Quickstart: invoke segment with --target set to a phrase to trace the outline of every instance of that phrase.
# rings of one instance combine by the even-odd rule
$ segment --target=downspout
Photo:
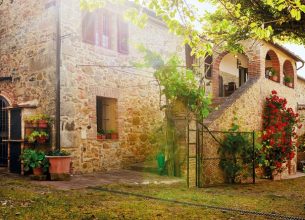
[[[60,109],[60,85],[61,57],[61,19],[60,4],[60,0],[57,0],[56,5],[57,14],[56,33],[56,115],[55,120],[56,140],[56,149],[59,150],[60,150],[61,147],[60,142],[60,114],[61,116]]]
[[[298,68],[296,69],[299,70],[304,67],[304,61],[301,61],[302,65]]]

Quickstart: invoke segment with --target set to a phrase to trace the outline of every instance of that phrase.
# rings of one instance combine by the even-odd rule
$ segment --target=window
[[[89,43],[96,46],[102,46],[102,47],[110,49],[111,47],[110,27],[111,17],[109,13],[107,11],[103,10],[97,10],[93,12],[84,12],[82,22],[82,31],[83,41],[87,43]]]
[[[128,44],[129,36],[128,23],[124,21],[122,17],[118,16],[118,48],[118,52],[126,54],[129,52],[129,48]]]
[[[117,122],[116,118],[117,112],[117,100],[112,98],[98,97],[96,99],[96,108],[97,128],[97,132],[101,132],[103,130],[104,132],[112,130],[113,131],[117,131]]]

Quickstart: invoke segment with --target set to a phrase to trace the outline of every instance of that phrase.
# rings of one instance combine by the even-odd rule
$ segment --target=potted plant
[[[276,82],[278,81],[278,77],[276,71],[272,68],[270,69],[269,70],[269,76],[271,79],[272,80]]]
[[[111,139],[112,137],[111,136],[112,130],[107,130],[105,131],[106,139]]]
[[[114,140],[118,139],[118,132],[117,134],[116,130],[112,130],[111,133],[111,139]]]
[[[284,80],[285,85],[291,88],[293,87],[292,78],[290,76],[286,76],[285,75]]]
[[[49,161],[50,165],[49,168],[49,172],[51,176],[51,180],[54,180],[61,179],[60,175],[68,175],[69,177],[70,172],[71,162],[71,158],[70,153],[69,153],[65,151],[55,150],[50,152],[49,152],[47,156],[46,157]]]
[[[45,114],[37,114],[35,115],[27,116],[25,119],[25,125],[26,127],[30,127],[37,128],[37,127],[42,128],[47,128],[48,126],[51,122],[51,120],[49,116]]]
[[[36,139],[39,144],[43,144],[48,140],[49,136],[46,132],[42,131],[40,131]]]
[[[98,131],[97,135],[97,139],[103,140],[106,139],[106,135],[104,130],[102,129]]]
[[[42,152],[30,149],[25,149],[22,153],[20,157],[20,158],[23,162],[24,170],[26,171],[30,171],[32,168],[33,173],[35,176],[39,176],[41,175],[48,170],[49,164],[48,160],[46,158],[44,153]]]
[[[32,128],[36,128],[38,127],[38,123],[36,119],[36,115],[33,115],[25,117],[25,127]]]
[[[41,128],[47,128],[50,122],[50,117],[48,115],[44,114],[40,114],[37,119],[38,121],[38,127]]]
[[[49,134],[44,131],[40,131],[34,130],[30,135],[26,136],[27,141],[30,143],[35,143],[36,141],[41,144],[43,144],[48,140]]]

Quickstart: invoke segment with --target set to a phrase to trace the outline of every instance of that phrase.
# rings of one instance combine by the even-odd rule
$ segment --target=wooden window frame
[[[118,52],[124,54],[128,54],[129,52],[129,26],[127,22],[125,22],[121,16],[118,16],[117,19],[117,46]],[[124,38],[126,38],[125,41],[126,41],[125,44],[126,44],[124,48],[124,46],[122,46]]]
[[[111,49],[111,17],[109,12],[105,10],[96,10],[93,12],[84,12],[83,16],[82,17],[82,41],[86,43],[88,43],[92,45],[102,47],[107,49]],[[86,26],[85,22],[90,22],[91,19],[94,24],[92,25],[93,27],[94,25],[93,30],[89,29],[89,31],[92,31],[93,38],[94,39],[88,39],[89,34],[85,32]],[[106,45],[103,43],[104,37],[104,36],[108,37],[107,41],[108,41]],[[85,21],[85,16],[88,16],[87,21]],[[107,26],[106,30],[104,27]],[[104,23],[105,21],[106,19],[106,23]]]

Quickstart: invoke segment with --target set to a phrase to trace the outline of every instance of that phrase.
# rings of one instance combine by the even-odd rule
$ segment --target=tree
[[[214,13],[198,13],[203,9],[197,7],[188,0],[134,0],[135,7],[127,12],[127,16],[133,21],[141,26],[147,20],[146,15],[142,12],[147,8],[155,12],[167,25],[170,30],[175,33],[184,37],[184,42],[190,45],[192,49],[192,53],[199,57],[204,57],[212,52],[212,48],[219,47],[220,50],[228,50],[234,52],[241,52],[243,49],[239,42],[249,38],[271,41],[287,41],[301,44],[305,43],[305,6],[305,0],[208,0],[195,0],[198,4],[208,2],[218,7]],[[89,9],[100,7],[105,4],[108,0],[81,0],[81,7]],[[110,3],[123,3],[125,0],[115,0]]]

